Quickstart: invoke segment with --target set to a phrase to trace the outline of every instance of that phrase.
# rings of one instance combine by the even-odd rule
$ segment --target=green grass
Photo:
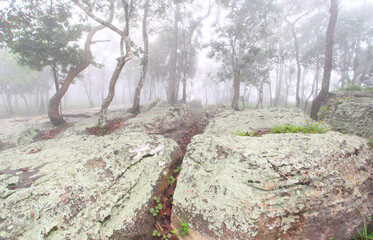
[[[366,222],[365,222],[364,218],[358,208],[355,207],[355,208],[359,215],[362,220],[363,224],[363,228],[362,231],[359,231],[356,227],[356,230],[358,234],[358,236],[353,235],[353,239],[356,240],[373,240],[373,232],[368,233],[367,226]],[[373,220],[373,216],[369,218],[368,221],[372,221]],[[338,240],[335,238],[330,238],[330,240]]]
[[[276,126],[272,128],[270,132],[274,134],[277,133],[308,133],[313,134],[324,133],[328,131],[329,130],[318,125],[312,125],[298,126],[287,124],[284,125]]]
[[[362,215],[358,208],[355,207],[355,208],[357,211],[359,215],[363,222],[363,230],[360,232],[357,228],[356,231],[357,231],[360,238],[358,238],[354,236],[353,235],[354,239],[355,240],[364,240],[373,239],[373,232],[369,233],[367,231],[367,226],[363,216]],[[373,215],[369,220],[370,222],[373,218]]]
[[[324,133],[329,131],[329,129],[324,126],[323,126],[322,122],[318,122],[310,120],[306,120],[306,124],[302,126],[298,126],[289,124],[280,125],[272,127],[272,128],[267,132],[272,134],[283,133],[300,133],[315,134],[319,134]],[[240,131],[236,131],[235,135],[240,136],[244,136],[257,137],[263,134],[258,134],[254,131],[244,132]]]

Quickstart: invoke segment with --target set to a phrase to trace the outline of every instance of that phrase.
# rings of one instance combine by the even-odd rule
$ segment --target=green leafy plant
[[[159,237],[162,235],[156,230],[154,230],[152,234],[152,236],[157,237],[155,236]]]
[[[168,181],[171,186],[175,181],[175,178],[172,176],[171,175],[169,180],[170,181]]]
[[[185,221],[184,223],[180,223],[179,231],[179,235],[182,236],[184,236],[190,233],[188,232],[190,231],[187,223]]]
[[[181,165],[180,165],[175,169],[172,171],[176,174],[180,172],[181,170]]]
[[[156,202],[156,206],[154,208],[150,208],[149,210],[153,215],[154,217],[158,215],[156,214],[160,213],[158,212],[163,209],[162,203],[161,205],[160,202],[160,198],[156,197],[155,197],[152,199]]]

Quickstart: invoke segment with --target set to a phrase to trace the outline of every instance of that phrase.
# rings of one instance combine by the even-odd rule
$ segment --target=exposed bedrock
[[[191,234],[186,239],[310,239],[319,240],[334,237],[338,239],[351,239],[354,229],[359,226],[362,230],[361,220],[355,208],[359,209],[364,217],[373,216],[373,153],[366,140],[358,136],[346,135],[333,131],[322,134],[289,133],[283,134],[266,134],[260,137],[237,136],[235,132],[250,131],[285,124],[304,125],[308,121],[303,113],[296,109],[267,109],[240,112],[226,111],[216,115],[206,128],[204,134],[195,136],[188,147],[182,166],[174,196],[174,203],[172,221],[174,228],[178,228],[180,222],[188,222]]]
[[[93,127],[97,122],[95,118],[83,120],[51,140],[44,140],[16,147],[0,152],[0,239],[25,239],[29,240],[44,239],[75,239],[79,240],[84,239],[149,239],[154,226],[154,218],[149,211],[153,196],[161,194],[169,183],[162,176],[175,167],[180,161],[183,154],[180,148],[174,140],[158,135],[191,122],[190,112],[185,105],[172,107],[160,106],[152,109],[124,122],[121,128],[106,136],[87,135],[84,130],[87,127]],[[116,117],[125,117],[129,114],[116,112]]]

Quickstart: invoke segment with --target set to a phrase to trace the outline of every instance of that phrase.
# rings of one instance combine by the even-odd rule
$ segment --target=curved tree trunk
[[[131,1],[129,5],[126,1],[122,0],[123,5],[125,13],[125,26],[124,31],[120,31],[121,38],[120,45],[121,57],[117,59],[118,62],[115,70],[111,78],[109,86],[109,91],[107,96],[102,104],[99,116],[98,125],[101,128],[107,126],[107,110],[115,95],[115,87],[120,74],[124,66],[127,62],[133,58],[133,54],[131,48],[131,42],[129,33],[130,22],[130,18],[133,6]],[[108,27],[112,30],[116,29],[113,25]],[[125,45],[126,54],[124,54],[124,47]]]
[[[92,56],[90,47],[92,43],[92,39],[96,32],[105,28],[103,24],[92,29],[89,33],[86,40],[85,45],[85,57],[83,62],[69,72],[65,80],[60,88],[50,100],[48,110],[48,115],[52,124],[55,126],[58,126],[66,122],[62,117],[59,112],[59,108],[61,100],[67,91],[70,85],[76,76],[89,66],[91,62]],[[113,18],[113,11],[114,9],[112,5],[111,9],[110,18],[110,23]]]
[[[99,127],[103,127],[107,125],[107,110],[115,95],[115,86],[121,72],[126,62],[124,57],[118,58],[118,62],[115,70],[112,76],[109,87],[109,92],[107,96],[101,106],[101,110],[100,112],[98,125]]]
[[[338,0],[331,0],[330,15],[326,36],[326,43],[325,58],[324,71],[321,91],[320,92],[313,102],[311,109],[311,118],[318,121],[318,113],[321,106],[327,99],[328,94],[329,90],[330,80],[332,68],[332,56],[333,52],[334,34],[335,26],[337,21],[338,13]]]
[[[140,101],[141,91],[144,84],[147,72],[148,62],[148,48],[149,50],[148,43],[147,24],[147,20],[150,0],[146,0],[146,2],[144,8],[144,13],[142,27],[142,31],[144,42],[144,52],[142,64],[143,64],[142,69],[140,80],[137,85],[135,94],[134,99],[133,107],[128,111],[135,114],[136,114],[140,112]]]

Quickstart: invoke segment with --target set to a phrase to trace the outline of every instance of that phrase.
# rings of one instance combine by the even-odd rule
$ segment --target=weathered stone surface
[[[140,131],[151,134],[163,134],[177,129],[184,125],[188,125],[192,124],[193,120],[191,115],[190,108],[186,105],[177,105],[173,106],[163,105],[162,103],[151,109],[144,114],[140,114],[135,118],[129,120],[125,131]]]
[[[322,134],[267,134],[260,137],[247,137],[234,135],[234,131],[249,131],[261,128],[268,128],[286,123],[300,125],[304,124],[306,117],[299,109],[269,109],[265,110],[236,112],[229,111],[218,114],[216,119],[209,124],[204,134],[195,136],[188,148],[182,166],[174,196],[173,219],[173,228],[178,228],[178,222],[188,222],[191,232],[187,239],[302,239],[328,239],[333,236],[339,239],[350,239],[352,231],[362,223],[355,209],[355,205],[365,216],[370,217],[373,213],[373,203],[371,199],[373,192],[373,152],[368,146],[366,140],[357,136],[349,136],[333,131]]]
[[[355,134],[362,137],[373,139],[373,92],[365,91],[339,91],[328,94],[330,95],[326,104],[322,109],[321,114],[321,119],[328,123],[330,125],[337,131],[348,134]]]
[[[153,112],[147,118],[145,113],[138,115],[139,119],[107,136],[99,137],[85,134],[82,130],[86,127],[91,127],[94,121],[85,120],[69,130],[56,139],[42,141],[20,146],[0,152],[0,239],[25,239],[29,240],[44,239],[140,239],[151,234],[154,219],[149,212],[149,208],[153,195],[159,195],[168,184],[162,176],[180,160],[182,153],[175,141],[156,134],[147,134],[148,129],[142,128],[141,123],[156,126],[164,126],[158,123],[179,125],[184,124],[188,117],[188,109],[181,107],[185,112],[172,107],[164,107]],[[171,117],[172,113],[177,120],[185,119],[180,123]],[[159,129],[166,130],[170,128],[165,126]],[[127,115],[126,112],[115,116]]]

